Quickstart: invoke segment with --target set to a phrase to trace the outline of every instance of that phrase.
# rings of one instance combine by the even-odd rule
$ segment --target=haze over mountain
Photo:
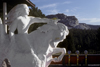
[[[98,29],[100,26],[100,25],[91,25],[84,23],[79,23],[78,17],[77,19],[75,16],[68,16],[62,13],[57,13],[59,14],[51,15],[47,15],[46,17],[51,19],[54,18],[60,19],[60,21],[58,22],[65,24],[67,26],[68,26],[69,29],[75,28],[76,29],[87,29],[85,30],[92,29]]]

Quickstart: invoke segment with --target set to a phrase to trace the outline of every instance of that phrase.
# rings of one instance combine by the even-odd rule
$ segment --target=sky
[[[100,0],[29,0],[36,5],[37,8],[41,10],[43,14],[48,15],[62,13],[68,16],[74,16],[78,19],[79,23],[84,23],[94,25],[100,25]]]

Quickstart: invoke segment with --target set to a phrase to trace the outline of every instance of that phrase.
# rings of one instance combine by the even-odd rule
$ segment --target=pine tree
[[[37,8],[39,7],[30,7],[30,12],[29,16],[39,17],[44,18],[45,18],[45,16],[40,9]],[[32,24],[30,27],[28,32],[30,33],[31,32],[35,30],[40,26],[44,25],[46,23],[34,23],[36,24]]]

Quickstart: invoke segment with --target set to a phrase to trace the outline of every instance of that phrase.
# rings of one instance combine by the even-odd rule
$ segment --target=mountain
[[[78,19],[74,16],[68,16],[62,13],[63,14],[57,13],[59,14],[51,15],[47,15],[46,17],[51,19],[54,18],[60,19],[60,21],[58,22],[65,24],[67,26],[68,26],[69,29],[75,28],[76,29],[87,29],[85,30],[92,29],[98,29],[100,26],[100,25],[91,25],[84,23],[79,23]]]

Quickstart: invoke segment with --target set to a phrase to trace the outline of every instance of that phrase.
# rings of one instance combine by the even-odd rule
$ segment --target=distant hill
[[[92,28],[90,29],[96,29],[100,28],[100,25],[87,25]]]
[[[60,13],[53,15],[47,15],[46,17],[51,19],[52,18],[56,18],[61,20],[58,22],[65,24],[67,26],[68,26],[69,29],[75,28],[76,29],[87,29],[85,30],[92,29],[98,29],[100,26],[100,25],[91,25],[84,23],[79,23],[78,19],[74,16],[68,16],[62,13],[63,14],[58,14]]]

